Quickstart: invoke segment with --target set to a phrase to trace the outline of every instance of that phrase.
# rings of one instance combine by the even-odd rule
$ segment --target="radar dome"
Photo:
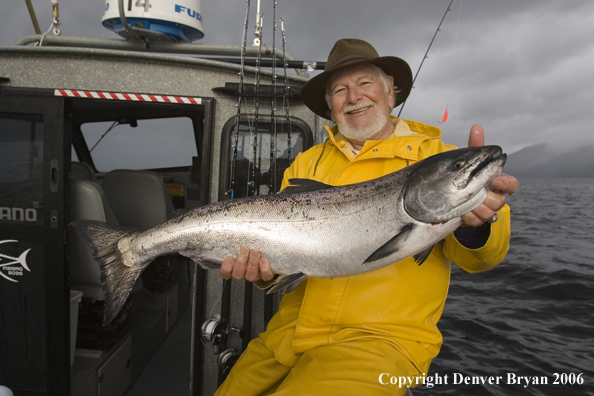
[[[202,25],[201,5],[200,0],[106,0],[104,16],[101,23],[107,28],[126,38],[133,38],[135,35],[124,27],[120,18],[119,5],[118,1],[123,1],[123,13],[130,26],[139,33],[151,40],[161,40],[165,37],[174,42],[191,42],[204,37]]]

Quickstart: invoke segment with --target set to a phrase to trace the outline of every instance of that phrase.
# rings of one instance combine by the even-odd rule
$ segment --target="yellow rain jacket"
[[[217,394],[221,395],[292,394],[297,390],[304,391],[307,382],[307,394],[403,394],[407,390],[392,384],[384,385],[393,376],[421,376],[428,371],[431,360],[439,353],[443,338],[436,325],[441,316],[449,287],[451,262],[469,272],[479,272],[491,269],[503,260],[509,247],[510,227],[509,207],[507,205],[498,212],[499,220],[492,224],[489,239],[483,247],[474,250],[463,247],[452,234],[434,248],[427,260],[420,267],[410,258],[374,271],[354,276],[330,279],[310,278],[294,291],[284,296],[279,309],[260,338],[253,341]],[[360,152],[356,153],[350,143],[334,128],[327,128],[330,137],[325,144],[318,145],[298,155],[291,166],[285,173],[282,188],[286,187],[290,178],[310,178],[335,186],[362,182],[391,173],[432,155],[456,148],[441,142],[441,129],[416,122],[391,118],[395,128],[393,135],[383,141],[367,141]],[[256,375],[260,378],[251,378],[252,382],[269,381],[269,386],[250,388],[250,377]],[[324,365],[323,360],[334,358],[341,355],[338,363]],[[333,243],[333,235],[327,235],[327,243]],[[258,365],[262,363],[261,372],[254,371]],[[277,374],[273,368],[275,362],[279,367]],[[339,378],[348,379],[341,384]]]

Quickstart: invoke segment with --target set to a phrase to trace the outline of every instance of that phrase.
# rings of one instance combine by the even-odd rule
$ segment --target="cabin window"
[[[235,167],[235,179],[233,185],[233,198],[255,195],[265,195],[278,192],[280,188],[284,172],[296,155],[311,146],[311,130],[303,120],[295,119],[291,121],[291,158],[289,158],[288,131],[288,125],[284,122],[276,122],[276,139],[273,138],[273,123],[259,121],[256,130],[253,119],[242,118],[238,127],[237,152]],[[235,150],[235,119],[231,118],[225,125],[223,132],[223,144],[227,146],[222,155],[223,167],[221,174],[224,179],[221,184],[224,188],[221,199],[231,198],[233,161]],[[271,139],[273,140],[272,161],[271,159]]]
[[[192,165],[192,157],[197,156],[194,128],[192,119],[185,117],[127,120],[123,122],[89,122],[82,124],[80,128],[91,154],[95,166],[99,172],[106,172],[116,169],[131,169],[135,170],[179,167]]]
[[[0,158],[2,158],[3,168],[0,174],[0,222],[15,222],[33,224],[39,224],[43,222],[42,216],[43,200],[43,136],[44,132],[42,116],[32,115],[13,115],[0,113]]]

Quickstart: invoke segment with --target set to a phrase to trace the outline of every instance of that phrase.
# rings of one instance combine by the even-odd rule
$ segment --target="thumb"
[[[468,147],[480,147],[484,146],[484,132],[483,128],[480,124],[476,124],[471,127],[471,128],[468,141]]]

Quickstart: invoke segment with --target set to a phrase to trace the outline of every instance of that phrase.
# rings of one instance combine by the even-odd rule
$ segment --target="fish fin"
[[[424,262],[428,257],[432,251],[435,245],[433,245],[421,252],[414,255],[413,257],[415,261],[419,266],[423,264]]]
[[[121,239],[127,237],[131,234],[131,230],[120,227],[116,227],[100,221],[84,220],[70,223],[76,231],[90,246],[93,257],[99,264],[105,300],[103,326],[109,323],[118,315],[125,303],[135,283],[144,268],[143,263],[127,262],[124,256],[127,251],[122,251],[118,244]]]
[[[307,275],[301,272],[291,274],[279,276],[272,286],[267,292],[268,295],[284,288],[283,294],[289,293],[296,289],[303,281],[307,279]]]
[[[26,260],[27,255],[30,251],[32,249],[28,249],[22,253],[17,259],[18,263],[26,270],[30,272],[32,272],[31,271],[27,265]]]
[[[279,193],[284,194],[293,194],[321,190],[334,187],[332,186],[315,180],[303,178],[293,178],[289,180],[289,185]]]
[[[402,227],[399,233],[379,248],[374,252],[365,260],[363,264],[365,264],[379,260],[392,254],[398,251],[414,227],[414,224],[410,223]]]

